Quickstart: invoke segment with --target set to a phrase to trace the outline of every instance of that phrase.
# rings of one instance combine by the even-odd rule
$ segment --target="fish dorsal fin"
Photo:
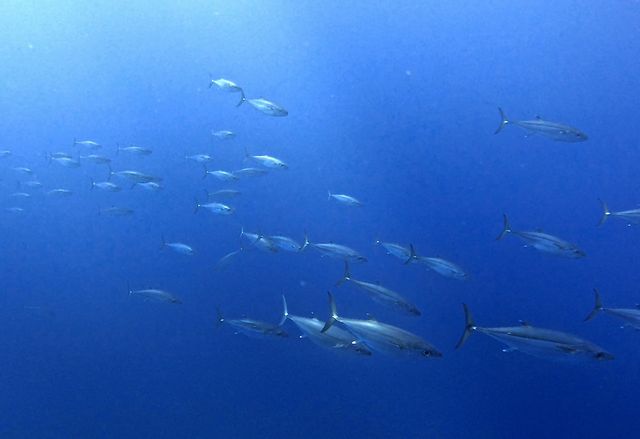
[[[519,320],[519,324],[522,326],[529,327],[531,326],[529,322],[525,320]]]

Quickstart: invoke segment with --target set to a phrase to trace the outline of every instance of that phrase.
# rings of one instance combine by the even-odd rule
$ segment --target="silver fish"
[[[279,248],[270,238],[265,236],[261,234],[256,234],[247,232],[246,233],[242,227],[241,231],[240,238],[244,238],[248,241],[250,245],[264,251],[268,251],[273,253],[278,252]]]
[[[186,244],[179,242],[166,242],[163,235],[162,238],[161,250],[167,248],[168,248],[178,253],[191,256],[195,253],[194,249],[190,246]]]
[[[487,328],[476,326],[467,305],[463,304],[465,315],[465,330],[455,348],[461,348],[473,331],[477,331],[485,334],[507,345],[506,351],[516,350],[533,356],[550,359],[575,358],[588,358],[596,360],[610,360],[614,358],[612,354],[605,351],[600,347],[588,341],[567,333],[553,330],[534,327],[524,322],[519,326]]]
[[[201,163],[206,163],[212,161],[213,159],[210,155],[204,154],[196,154],[189,156],[185,156],[186,159],[196,161],[194,162]]]
[[[107,157],[100,155],[94,154],[90,154],[86,156],[81,156],[78,158],[86,160],[95,164],[109,164],[111,163],[111,159]]]
[[[28,175],[33,175],[33,171],[29,168],[25,167],[14,167],[13,170],[19,173],[25,174]]]
[[[243,250],[243,248],[240,248],[240,249],[229,253],[224,256],[217,261],[215,267],[214,265],[214,270],[218,271],[221,270],[229,265]]]
[[[210,211],[215,214],[220,215],[230,215],[234,213],[235,209],[232,207],[219,203],[214,203],[216,202],[211,203],[201,204],[196,201],[195,206],[194,213],[196,213],[200,208],[204,208]]]
[[[55,152],[47,154],[47,158],[49,162],[53,159],[67,158],[70,159],[72,158],[72,155],[68,153],[64,152]]]
[[[300,244],[291,238],[284,236],[276,235],[268,236],[268,239],[277,249],[290,252],[297,252],[301,251],[302,247]]]
[[[117,154],[121,151],[132,154],[136,155],[145,156],[152,154],[152,150],[148,148],[136,146],[122,147],[121,148],[118,144],[117,149]]]
[[[74,193],[71,191],[72,190],[59,188],[60,189],[54,189],[47,192],[47,195],[55,197],[65,197],[70,196]]]
[[[332,243],[312,243],[308,240],[308,236],[305,234],[304,244],[301,249],[301,251],[305,250],[308,247],[312,247],[319,251],[324,255],[345,260],[349,260],[353,262],[367,262],[367,258],[356,251],[346,246]]]
[[[208,199],[219,198],[234,198],[240,195],[241,195],[241,191],[237,190],[229,189],[223,189],[212,192],[207,191],[207,197]]]
[[[379,240],[375,240],[375,244],[381,246],[386,250],[387,254],[391,255],[401,260],[406,263],[411,261],[411,250],[409,247],[396,243],[387,242],[383,242]]]
[[[247,102],[253,107],[264,114],[271,116],[279,117],[283,117],[288,115],[288,111],[279,105],[273,102],[267,100],[263,98],[251,99],[247,99],[243,96],[240,102],[237,106],[240,106],[242,103]]]
[[[210,74],[210,79],[209,88],[215,86],[219,89],[226,92],[234,93],[239,92],[241,95],[241,99],[236,106],[240,106],[244,102],[245,98],[244,92],[242,88],[232,81],[222,78],[216,79],[212,79]]]
[[[149,181],[151,182],[134,183],[134,187],[140,187],[148,191],[155,192],[162,190],[163,188],[160,184],[154,181]]]
[[[343,205],[349,206],[360,207],[364,204],[357,199],[349,195],[343,194],[332,194],[331,191],[328,191],[328,200],[334,199],[338,202]]]
[[[235,181],[239,179],[237,176],[230,172],[221,170],[209,171],[205,166],[204,171],[203,179],[210,175],[218,179],[219,180],[227,182],[230,181]]]
[[[131,170],[117,171],[112,171],[110,167],[109,178],[114,175],[124,179],[128,180],[133,183],[143,183],[154,182],[159,183],[162,179],[158,177],[153,176],[144,174],[138,171]]]
[[[133,290],[129,288],[129,296],[138,296],[142,297],[146,300],[151,300],[155,301],[172,303],[176,304],[180,304],[183,302],[172,294],[166,291],[157,289],[151,289]]]
[[[524,120],[516,121],[508,120],[502,109],[498,107],[500,114],[501,122],[494,134],[499,133],[506,125],[510,124],[518,126],[524,129],[531,134],[539,134],[557,141],[570,142],[582,142],[588,139],[587,135],[576,128],[561,124],[543,120],[538,117],[532,120]]]
[[[8,157],[12,155],[12,151],[8,150],[0,150],[0,158],[3,158]]]
[[[93,190],[95,188],[110,192],[117,192],[121,191],[121,187],[117,185],[114,183],[107,181],[102,182],[98,182],[96,183],[93,179],[92,181],[91,188],[89,189]]]
[[[245,159],[251,159],[255,161],[268,168],[278,169],[288,169],[288,165],[282,161],[274,157],[267,155],[250,155],[245,147]]]
[[[235,133],[229,130],[223,130],[215,131],[211,130],[211,135],[221,140],[227,140],[232,139],[236,137]]]
[[[321,347],[340,351],[344,351],[360,355],[370,356],[372,353],[365,344],[359,341],[349,332],[339,328],[335,325],[330,327],[326,332],[322,332],[324,323],[316,318],[310,318],[299,316],[289,314],[285,297],[283,296],[283,316],[280,325],[282,326],[288,320],[292,321],[304,335],[307,338],[315,344]]]
[[[570,243],[559,238],[542,232],[532,231],[515,231],[511,229],[507,215],[503,215],[504,226],[502,233],[495,239],[499,240],[509,233],[513,233],[525,241],[529,245],[540,251],[565,257],[576,259],[585,257],[586,253],[574,244]]]
[[[417,255],[414,246],[410,243],[410,250],[411,254],[410,259],[405,262],[405,264],[412,262],[427,266],[428,268],[445,277],[461,280],[466,280],[468,277],[467,273],[459,266],[452,262],[438,257],[426,257]]]
[[[585,319],[586,322],[592,319],[600,312],[604,312],[604,313],[625,321],[628,325],[636,329],[640,329],[640,304],[634,308],[605,308],[602,303],[598,289],[594,289],[595,297],[595,304],[592,311]]]
[[[29,198],[32,196],[28,193],[24,192],[15,192],[14,194],[13,192],[10,196],[14,198]]]
[[[102,148],[100,144],[94,141],[90,140],[82,140],[78,141],[78,140],[74,138],[73,145],[79,145],[85,147],[89,149],[97,149]]]
[[[108,208],[100,209],[99,213],[102,214],[113,216],[128,216],[133,214],[134,212],[131,208],[113,206]]]
[[[417,307],[398,293],[383,286],[373,283],[363,281],[353,278],[350,271],[348,262],[345,261],[344,275],[336,284],[337,287],[345,282],[349,282],[358,287],[367,293],[371,299],[385,306],[409,316],[420,316],[421,313]]]
[[[5,211],[16,214],[19,213],[23,213],[24,211],[24,209],[20,207],[8,207],[4,209],[6,210]]]
[[[248,167],[250,168],[244,168],[239,170],[233,171],[233,175],[234,175],[241,178],[244,177],[252,177],[263,176],[269,173],[268,172],[268,171],[264,169],[254,168]]]
[[[394,355],[416,355],[431,358],[437,358],[443,355],[433,346],[420,337],[410,332],[394,326],[376,321],[372,319],[368,320],[364,320],[343,318],[338,315],[335,302],[332,293],[328,292],[331,312],[330,316],[321,332],[327,332],[336,322],[340,323],[359,340],[365,343],[368,347],[377,352]]]
[[[66,168],[77,168],[81,166],[80,162],[72,158],[64,157],[60,157],[62,158],[52,158],[51,160]]]
[[[32,189],[37,189],[42,188],[43,184],[39,181],[35,180],[32,180],[28,181],[21,183],[21,185]]]
[[[287,332],[279,325],[275,325],[250,318],[230,319],[225,319],[218,308],[217,325],[219,326],[224,323],[226,323],[233,327],[238,332],[253,338],[267,336],[284,337],[288,336]]]
[[[605,201],[600,200],[602,206],[603,212],[602,216],[598,225],[601,225],[605,223],[609,216],[617,217],[629,222],[629,223],[640,224],[640,208],[622,211],[614,212],[610,211]]]

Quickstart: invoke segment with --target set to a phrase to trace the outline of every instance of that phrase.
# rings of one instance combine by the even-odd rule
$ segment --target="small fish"
[[[600,200],[602,206],[603,212],[602,216],[598,225],[601,225],[605,223],[609,216],[617,217],[634,224],[640,224],[640,208],[622,211],[614,212],[610,211],[605,201]]]
[[[417,307],[398,293],[380,285],[363,281],[353,278],[350,272],[348,261],[345,261],[344,276],[337,282],[336,287],[348,281],[358,287],[367,293],[371,299],[385,306],[409,316],[419,316],[422,314]]]
[[[149,182],[137,183],[134,184],[134,187],[140,187],[148,191],[155,192],[162,190],[163,188],[159,183],[152,181]]]
[[[244,238],[248,241],[250,245],[264,251],[268,251],[273,253],[278,252],[279,248],[270,238],[265,236],[261,234],[256,234],[247,232],[246,233],[242,227],[241,231],[240,238]]]
[[[100,209],[99,214],[102,214],[112,216],[128,216],[133,214],[134,212],[131,208],[113,206],[108,208]]]
[[[43,184],[39,181],[35,180],[32,180],[28,181],[21,183],[21,185],[32,189],[37,189],[42,188]]]
[[[379,322],[373,319],[365,320],[343,318],[338,315],[336,305],[332,295],[329,291],[330,316],[322,330],[324,334],[338,321],[359,340],[363,342],[370,348],[381,353],[395,355],[416,355],[429,358],[437,358],[442,357],[442,353],[429,343],[420,337],[410,332],[391,325]]]
[[[332,194],[331,191],[328,191],[328,200],[334,199],[339,203],[343,205],[349,206],[360,207],[364,204],[357,199],[349,195],[343,194]]]
[[[47,192],[47,195],[55,197],[65,197],[70,196],[74,193],[71,190],[60,188],[56,189],[54,189]]]
[[[210,211],[215,214],[220,215],[232,215],[235,210],[233,207],[228,206],[224,204],[212,202],[212,203],[201,204],[196,200],[194,212],[195,214],[200,208],[204,208]]]
[[[33,170],[29,169],[31,168],[23,167],[14,167],[13,170],[19,173],[25,174],[28,175],[33,175]]]
[[[29,198],[32,196],[28,193],[24,192],[17,192],[13,193],[9,196],[16,198]]]
[[[215,79],[217,80],[212,79],[210,74],[210,79],[209,88],[215,86],[219,89],[226,92],[234,93],[238,92],[241,93],[241,99],[236,106],[240,105],[244,102],[245,98],[244,92],[242,88],[232,81],[223,78]]]
[[[509,233],[513,233],[522,239],[529,245],[540,251],[574,259],[585,257],[586,253],[575,245],[559,238],[542,232],[532,231],[515,231],[511,229],[506,213],[503,217],[504,227],[500,235],[495,239],[499,240]]]
[[[445,277],[461,280],[466,280],[468,277],[467,273],[459,266],[454,263],[438,257],[426,257],[417,255],[414,246],[410,243],[410,250],[411,254],[410,259],[404,263],[407,264],[413,262],[427,266],[428,268]]]
[[[172,294],[166,291],[157,289],[149,289],[133,290],[129,288],[129,296],[138,296],[143,297],[145,301],[149,300],[161,302],[165,302],[177,304],[181,304],[183,302]]]
[[[16,214],[25,212],[24,211],[24,209],[20,207],[9,207],[5,208],[5,211]]]
[[[228,182],[229,181],[233,181],[238,180],[238,177],[233,174],[233,173],[225,171],[220,170],[212,171],[207,170],[205,166],[204,171],[203,179],[210,175],[218,179],[219,180]]]
[[[162,242],[161,249],[168,248],[178,253],[191,256],[195,253],[194,249],[190,246],[186,244],[178,242],[166,242],[163,235],[162,238]]]
[[[217,271],[221,270],[229,265],[243,250],[243,248],[240,248],[240,249],[229,253],[224,256],[217,261],[213,269]]]
[[[52,152],[54,153],[49,153],[47,154],[47,158],[49,162],[54,159],[60,159],[64,158],[71,159],[72,155],[68,153],[64,152]]]
[[[223,130],[215,131],[211,130],[211,135],[221,140],[227,140],[232,139],[236,137],[235,133],[229,130]]]
[[[242,192],[238,190],[228,189],[223,189],[212,192],[207,191],[207,195],[208,199],[221,198],[234,198],[242,194]]]
[[[108,181],[100,182],[96,182],[92,179],[91,188],[89,189],[93,190],[94,188],[98,188],[98,189],[110,192],[117,192],[121,191],[121,187],[117,185],[114,183]]]
[[[604,313],[622,320],[632,327],[640,330],[640,305],[638,305],[634,308],[605,308],[602,303],[598,289],[594,289],[595,297],[595,304],[592,312],[583,320],[588,321],[592,319],[600,312],[604,312]]]
[[[78,158],[85,160],[86,160],[95,164],[109,164],[111,163],[111,159],[107,157],[100,155],[95,154],[91,154],[86,156],[81,156]]]
[[[117,146],[117,154],[121,151],[127,153],[136,155],[145,156],[152,154],[152,150],[148,148],[136,146],[132,146],[124,147]]]
[[[297,252],[301,251],[302,247],[300,244],[291,238],[284,236],[276,235],[274,236],[268,236],[268,239],[277,249],[290,252]]]
[[[268,171],[264,169],[254,168],[248,167],[250,168],[244,168],[239,170],[233,171],[233,175],[234,175],[241,178],[244,177],[252,177],[263,176],[269,173],[268,172]]]
[[[512,121],[508,120],[502,109],[498,108],[501,118],[501,122],[494,134],[499,133],[506,125],[510,124],[518,126],[524,129],[530,134],[539,134],[557,141],[570,142],[572,143],[585,141],[589,138],[586,134],[575,128],[557,123],[543,120],[539,116],[535,119],[531,120]]]
[[[397,243],[385,242],[379,240],[375,240],[375,244],[383,247],[389,256],[391,255],[401,260],[406,263],[412,261],[411,252],[410,248]]]
[[[74,138],[73,145],[79,145],[85,147],[89,149],[97,149],[102,148],[100,144],[94,141],[90,140],[83,140],[79,141]]]
[[[8,157],[12,155],[12,151],[8,150],[0,150],[0,158],[3,158]]]
[[[308,246],[316,249],[324,255],[345,260],[349,260],[353,262],[367,262],[367,258],[356,251],[346,246],[332,243],[311,243],[308,239],[307,235],[305,233],[305,239],[301,251],[305,250]]]
[[[288,335],[286,331],[279,325],[275,325],[250,318],[230,319],[225,319],[219,309],[217,311],[217,325],[219,326],[226,322],[238,332],[253,338],[267,336],[272,337],[287,337]]]
[[[550,359],[575,358],[587,358],[600,361],[614,359],[612,355],[593,343],[570,334],[554,330],[533,327],[524,321],[520,326],[487,328],[476,326],[467,305],[463,304],[465,315],[465,329],[463,334],[456,346],[456,349],[461,348],[473,331],[477,331],[485,334],[507,345],[506,351],[516,350],[533,356]]]
[[[251,99],[247,99],[243,96],[240,102],[237,106],[240,106],[242,103],[247,102],[253,107],[264,114],[271,116],[279,117],[283,117],[288,115],[288,111],[279,105],[273,102],[267,100],[263,98]]]
[[[352,334],[334,325],[329,328],[326,332],[322,332],[324,323],[316,318],[310,318],[299,316],[289,314],[285,297],[283,296],[283,316],[279,326],[282,326],[288,320],[292,321],[305,336],[313,343],[321,347],[333,350],[349,352],[354,354],[370,356],[372,353],[365,344],[356,339]]]
[[[265,167],[270,168],[288,169],[288,165],[282,161],[274,157],[266,155],[250,155],[245,147],[245,159],[251,159],[259,163]]]
[[[207,163],[213,160],[214,159],[210,156],[206,154],[194,154],[196,155],[186,156],[185,155],[185,159],[194,161],[198,163]]]
[[[64,157],[60,157],[62,158],[52,158],[51,160],[66,168],[77,168],[81,166],[80,162],[72,158]]]
[[[124,179],[128,180],[133,183],[145,183],[154,182],[158,183],[163,180],[158,177],[153,176],[144,174],[140,172],[131,170],[117,171],[113,171],[109,167],[109,179],[114,175]]]

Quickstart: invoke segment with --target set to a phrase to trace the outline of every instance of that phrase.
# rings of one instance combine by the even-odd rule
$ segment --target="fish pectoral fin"
[[[568,345],[556,345],[556,349],[560,350],[562,352],[569,354],[576,354],[579,350],[575,347]]]

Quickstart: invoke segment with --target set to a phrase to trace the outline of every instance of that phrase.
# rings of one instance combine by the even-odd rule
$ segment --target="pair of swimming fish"
[[[241,98],[236,106],[238,107],[245,102],[249,103],[254,108],[264,114],[277,117],[283,117],[288,115],[288,111],[279,105],[263,98],[251,99],[247,99],[242,88],[232,81],[223,78],[215,79],[210,79],[209,88],[215,86],[221,90],[232,93],[241,93]]]

